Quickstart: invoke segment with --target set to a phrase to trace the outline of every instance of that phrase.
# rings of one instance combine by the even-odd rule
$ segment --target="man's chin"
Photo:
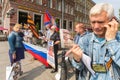
[[[106,34],[96,32],[95,35],[99,37],[104,37],[105,35]]]

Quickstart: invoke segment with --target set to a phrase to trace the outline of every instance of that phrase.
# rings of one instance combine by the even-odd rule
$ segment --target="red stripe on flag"
[[[47,67],[48,67],[48,65],[47,60],[36,54],[30,50],[27,50],[30,54],[41,62]]]

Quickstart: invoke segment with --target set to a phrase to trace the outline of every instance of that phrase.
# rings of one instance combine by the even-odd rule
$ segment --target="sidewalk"
[[[17,80],[55,80],[55,77],[56,73],[50,73],[52,69],[46,69],[44,65],[40,62],[37,60],[33,60],[33,58],[29,53],[25,52],[25,58],[26,59],[22,60],[22,68],[24,72],[23,75]],[[0,57],[1,55],[0,62],[0,78],[1,80],[5,80],[5,74],[6,70],[5,70],[7,65],[9,65],[8,50],[9,49],[7,41],[3,42],[5,41],[1,41],[0,44]],[[72,70],[70,70],[68,74],[69,74],[68,76],[68,80],[75,80],[75,78],[74,74]],[[61,58],[59,54],[59,62],[61,61],[60,58]]]

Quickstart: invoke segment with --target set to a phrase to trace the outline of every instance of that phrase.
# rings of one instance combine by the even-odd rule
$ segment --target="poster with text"
[[[48,41],[48,46],[47,59],[48,64],[52,66],[54,68],[55,68],[55,64],[54,55],[54,50],[53,43],[55,42],[51,41]]]
[[[61,48],[67,48],[67,49],[71,48],[74,42],[73,43],[73,39],[71,35],[70,31],[69,31],[66,29],[60,29],[60,36],[61,44]]]

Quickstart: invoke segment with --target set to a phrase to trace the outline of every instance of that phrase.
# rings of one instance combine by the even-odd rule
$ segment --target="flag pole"
[[[62,60],[61,69],[61,73],[60,80],[67,80],[67,68],[65,60],[65,52],[66,54],[65,49],[64,47],[62,50]],[[63,21],[64,23],[64,7],[65,9],[64,2],[65,4],[64,0],[61,0],[62,2],[61,6],[62,4],[62,8],[61,12],[62,10],[62,15],[61,24],[62,24],[60,28],[63,28],[64,26]]]

